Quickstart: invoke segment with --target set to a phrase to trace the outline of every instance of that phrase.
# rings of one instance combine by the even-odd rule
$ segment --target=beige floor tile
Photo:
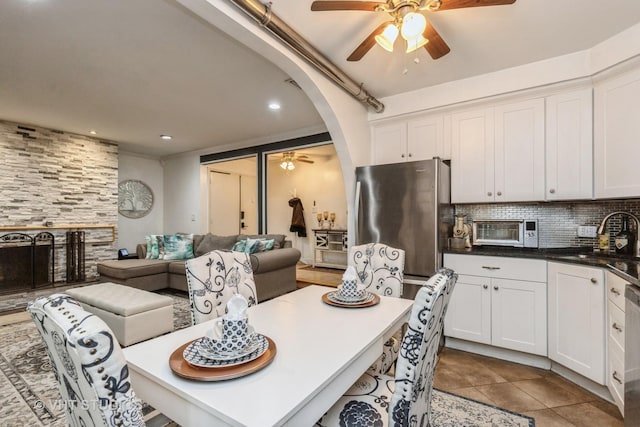
[[[487,358],[482,364],[505,379],[505,380],[510,382],[529,379],[537,379],[542,378],[548,375],[549,371],[533,367],[526,366],[514,363],[491,358]]]
[[[551,409],[542,409],[544,410],[530,411],[522,412],[522,414],[534,418],[535,422],[535,427],[576,427],[575,425],[562,417]]]
[[[619,409],[616,405],[599,398],[595,400],[588,403],[596,407],[616,419],[623,420],[623,417]],[[640,424],[640,420],[638,420],[639,425]]]
[[[496,406],[513,411],[517,412],[538,410],[546,408],[544,404],[515,386],[511,383],[504,383],[475,387],[481,392],[494,402]]]
[[[590,403],[582,403],[580,404],[553,408],[553,411],[557,413],[577,426],[619,427],[623,427],[624,422],[620,419],[615,418]]]
[[[556,381],[556,377],[547,377],[539,379],[517,381],[512,383],[516,387],[532,396],[549,408],[564,406],[585,402],[585,396],[589,395],[578,391],[572,387],[567,387],[561,382]],[[586,400],[593,400],[591,397]]]
[[[451,391],[462,388],[472,387],[472,384],[455,370],[442,366],[439,363],[436,368],[436,372],[434,380],[434,387],[447,391]]]

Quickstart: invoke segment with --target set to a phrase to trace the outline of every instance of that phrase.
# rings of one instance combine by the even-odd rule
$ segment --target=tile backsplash
[[[598,244],[598,238],[585,238],[577,236],[577,227],[585,225],[590,226],[598,226],[606,215],[615,211],[626,211],[640,218],[640,199],[627,199],[621,200],[563,202],[496,204],[461,204],[455,205],[455,214],[467,214],[466,222],[470,222],[474,219],[537,219],[539,226],[539,248],[578,247],[591,246],[595,248]],[[613,247],[613,239],[615,235],[621,228],[621,219],[620,215],[615,215],[608,222],[608,228],[610,235],[610,247]],[[636,225],[632,219],[629,224],[631,230],[637,235]]]

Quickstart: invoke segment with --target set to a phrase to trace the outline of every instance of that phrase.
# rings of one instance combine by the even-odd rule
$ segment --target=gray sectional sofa
[[[257,292],[258,301],[265,301],[296,289],[296,265],[301,255],[299,250],[291,247],[291,243],[285,240],[285,235],[270,235],[248,236],[244,235],[218,236],[210,234],[204,235],[194,235],[193,239],[194,257],[201,256],[212,250],[229,249],[238,241],[248,237],[274,239],[274,248],[267,251],[250,254],[250,258]],[[185,269],[185,260],[146,259],[147,249],[147,244],[137,244],[137,251],[138,259],[111,260],[97,263],[97,269],[100,282],[113,282],[149,291],[171,288],[184,291],[188,291]]]

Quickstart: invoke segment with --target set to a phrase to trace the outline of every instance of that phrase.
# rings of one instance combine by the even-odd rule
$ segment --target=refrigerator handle
[[[359,240],[358,238],[359,222],[360,197],[361,195],[361,181],[356,181],[355,195],[354,206],[354,244],[357,244]]]

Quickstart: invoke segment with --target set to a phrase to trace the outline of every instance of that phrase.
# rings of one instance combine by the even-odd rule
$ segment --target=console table
[[[314,252],[313,267],[317,266],[335,268],[345,268],[347,265],[348,245],[347,230],[337,229],[313,229],[314,235]]]

